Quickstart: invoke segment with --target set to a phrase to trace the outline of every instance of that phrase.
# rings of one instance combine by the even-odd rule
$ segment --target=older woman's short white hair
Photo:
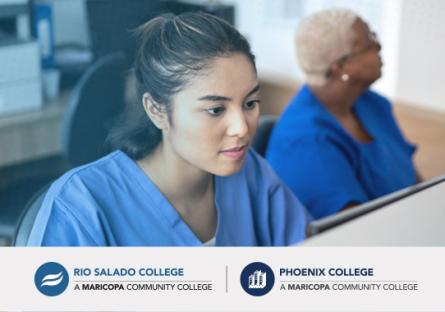
[[[326,74],[328,69],[331,64],[345,55],[351,52],[352,36],[353,36],[352,27],[353,23],[360,17],[352,11],[347,9],[329,9],[317,12],[303,19],[298,28],[296,36],[297,52],[300,65],[306,75],[308,84],[313,85],[322,85],[326,83]]]

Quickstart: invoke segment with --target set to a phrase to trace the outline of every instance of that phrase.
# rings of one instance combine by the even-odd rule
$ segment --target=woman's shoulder
[[[303,85],[291,99],[283,111],[282,118],[289,118],[306,119],[315,115],[319,112],[318,106],[319,102],[311,90],[308,85]]]
[[[348,150],[355,150],[355,144],[347,134],[333,124],[320,120],[315,123],[317,124],[308,129],[302,130],[291,133],[283,133],[273,134],[269,143],[267,150],[266,157],[268,161],[276,162],[277,160],[282,161],[286,161],[287,163],[295,161],[294,157],[300,158],[300,154],[307,154],[308,151],[322,151],[328,148],[335,147]]]
[[[32,245],[52,244],[59,245],[105,245],[100,225],[100,216],[105,212],[103,203],[114,200],[115,193],[112,197],[109,192],[113,192],[113,181],[118,180],[116,168],[122,165],[124,155],[120,152],[113,152],[98,160],[70,170],[53,182],[46,194],[42,205],[37,216],[29,242]]]
[[[122,169],[125,165],[127,156],[122,151],[115,151],[93,162],[71,169],[53,182],[47,194],[54,200],[62,200],[82,195],[82,193],[89,193],[102,192],[106,184],[111,181],[122,179]]]
[[[335,129],[335,122],[329,115],[322,105],[317,99],[308,86],[304,85],[299,91],[290,101],[277,122],[273,130],[271,138],[272,146],[278,142],[282,142],[302,139],[303,138],[323,136],[326,131],[331,132]]]

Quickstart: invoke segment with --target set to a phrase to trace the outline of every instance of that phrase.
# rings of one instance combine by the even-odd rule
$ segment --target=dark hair
[[[148,93],[154,101],[170,116],[172,96],[179,92],[193,76],[199,74],[215,57],[229,56],[235,53],[242,53],[247,57],[255,68],[255,61],[248,42],[233,26],[217,17],[206,13],[189,12],[178,15],[165,14],[155,18],[140,26],[136,31],[140,40],[140,44],[136,54],[134,69],[137,82],[137,90],[138,100],[134,103],[127,104],[127,110],[110,133],[107,139],[114,148],[122,150],[133,159],[140,159],[152,152],[162,139],[162,133],[151,121],[144,111],[141,99],[144,93]]]

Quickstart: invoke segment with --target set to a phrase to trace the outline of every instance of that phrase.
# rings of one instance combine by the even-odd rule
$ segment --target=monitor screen
[[[335,227],[362,216],[395,202],[443,182],[445,182],[445,176],[440,176],[435,178],[398,191],[365,203],[352,209],[345,210],[334,215],[310,222],[306,230],[306,236],[309,237],[319,234]]]

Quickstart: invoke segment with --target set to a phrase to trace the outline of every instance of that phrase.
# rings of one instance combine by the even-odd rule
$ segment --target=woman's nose
[[[227,135],[230,136],[234,136],[243,137],[247,135],[248,131],[248,127],[246,117],[242,111],[238,112],[238,111],[231,114],[230,114],[228,122]]]

